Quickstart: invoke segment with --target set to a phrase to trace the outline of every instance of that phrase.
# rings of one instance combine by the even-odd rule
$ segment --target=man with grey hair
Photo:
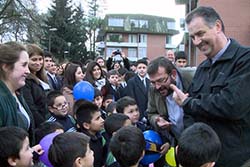
[[[187,15],[186,20],[188,31],[193,43],[207,58],[206,60],[201,63],[197,69],[187,95],[184,93],[174,85],[169,86],[175,91],[173,96],[178,104],[183,107],[185,116],[184,122],[185,126],[189,126],[196,122],[203,122],[211,126],[219,136],[222,144],[222,151],[218,161],[216,164],[217,167],[233,167],[240,166],[249,158],[250,152],[250,105],[249,101],[250,95],[250,48],[244,47],[239,44],[233,39],[227,38],[225,34],[225,28],[222,20],[217,12],[212,7],[204,7],[200,6]]]

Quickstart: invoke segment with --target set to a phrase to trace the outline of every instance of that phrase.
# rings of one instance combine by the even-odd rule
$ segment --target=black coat
[[[51,88],[51,90],[61,90],[62,86],[62,80],[59,78],[61,77],[55,76],[56,82],[54,80],[51,76],[51,74],[50,76],[47,72],[47,76],[48,82]]]
[[[145,112],[147,108],[148,98],[148,93],[150,85],[150,81],[147,77],[146,80],[146,88],[141,80],[138,75],[137,75],[129,80],[128,80],[127,84],[128,96],[134,98],[138,106],[140,113],[140,119],[145,116]]]
[[[28,78],[27,77],[25,86],[21,88],[21,90],[24,96],[24,98],[32,113],[34,118],[35,123],[35,127],[39,126],[42,122],[46,121],[46,116],[48,116],[48,112],[46,102],[46,91],[32,78]]]
[[[240,166],[249,158],[250,152],[250,104],[249,100],[250,96],[250,48],[240,46],[236,41],[231,39],[231,43],[221,57],[213,64],[208,60],[206,60],[198,67],[189,90],[190,97],[184,101],[183,108],[184,106],[185,118],[184,123],[188,126],[195,122],[203,122],[211,126],[217,132],[222,144],[222,151],[216,166],[235,167]]]

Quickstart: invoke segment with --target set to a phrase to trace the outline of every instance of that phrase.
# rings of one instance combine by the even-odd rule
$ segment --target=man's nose
[[[158,90],[161,86],[160,84],[156,83],[155,84],[155,88]]]

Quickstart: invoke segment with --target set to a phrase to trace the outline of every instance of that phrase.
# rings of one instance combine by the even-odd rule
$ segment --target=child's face
[[[187,60],[185,59],[179,58],[181,59],[177,59],[175,63],[177,67],[186,67],[187,63]]]
[[[95,103],[98,107],[100,109],[102,105],[103,99],[103,97],[102,96],[98,96],[94,98],[94,105]]]
[[[113,102],[113,99],[106,99],[103,103],[104,108],[106,109],[108,105],[112,102]]]
[[[33,165],[33,157],[32,150],[29,145],[29,140],[27,136],[23,142],[22,147],[19,153],[19,158],[15,159],[16,165],[16,167],[32,167]]]
[[[118,85],[119,77],[118,75],[110,75],[109,80],[110,84],[116,86]]]
[[[67,114],[69,109],[68,102],[67,102],[65,97],[63,96],[59,96],[55,98],[53,106],[49,107],[50,112],[51,112],[57,116],[66,116]]]
[[[91,123],[90,121],[89,127],[89,131],[94,133],[98,132],[103,129],[104,125],[104,121],[102,117],[101,116],[101,112],[97,111],[92,115]]]
[[[142,77],[144,77],[146,75],[147,71],[147,66],[145,64],[141,63],[137,65],[137,69],[136,70],[138,74]]]
[[[133,124],[137,123],[139,119],[140,114],[138,108],[138,106],[136,105],[128,105],[128,106],[124,108],[124,114],[128,116],[130,119],[132,123]]]
[[[75,78],[76,82],[79,82],[83,80],[84,76],[84,75],[82,71],[81,67],[78,67],[75,73]]]
[[[83,167],[93,167],[94,159],[93,151],[90,149],[89,144],[87,146],[87,150],[85,155],[82,159],[82,164],[84,164]]]

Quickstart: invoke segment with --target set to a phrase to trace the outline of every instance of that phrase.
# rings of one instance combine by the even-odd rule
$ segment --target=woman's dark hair
[[[73,89],[73,88],[77,81],[76,82],[75,74],[77,70],[78,67],[82,68],[80,66],[80,65],[72,63],[68,63],[65,68],[63,81],[63,85],[65,85],[62,87],[68,87],[69,89]]]
[[[101,72],[101,77],[99,78],[104,78],[104,73],[101,67],[97,62],[93,61],[91,62],[89,62],[89,63],[86,70],[86,74],[84,79],[89,82],[93,85],[94,85],[95,81],[94,77],[93,76],[93,70],[95,66],[98,66],[100,68]]]

